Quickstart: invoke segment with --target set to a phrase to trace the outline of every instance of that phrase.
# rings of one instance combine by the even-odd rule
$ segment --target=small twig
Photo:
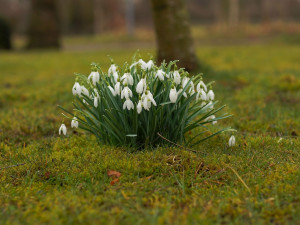
[[[250,189],[244,181],[239,175],[236,171],[236,169],[235,171],[232,167],[228,166],[228,168],[232,170],[237,177],[246,188],[251,195],[252,193]]]
[[[194,176],[194,180],[196,178],[198,173],[200,169],[203,164],[203,162],[201,162],[196,170]]]
[[[205,154],[202,152],[191,149],[185,147],[177,144],[176,143],[171,141],[164,137],[159,133],[157,133],[157,135],[166,141],[176,146],[195,153],[200,153]]]
[[[1,170],[7,169],[10,168],[19,166],[27,164],[25,163],[20,163],[18,164],[17,164],[5,167],[1,168],[0,169]]]

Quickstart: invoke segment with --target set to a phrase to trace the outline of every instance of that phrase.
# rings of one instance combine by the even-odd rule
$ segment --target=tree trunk
[[[151,0],[153,13],[156,36],[157,43],[158,47],[158,54],[157,61],[161,62],[164,60],[168,61],[175,60],[179,60],[178,66],[183,67],[190,71],[197,69],[198,63],[195,53],[195,49],[193,45],[188,18],[188,13],[185,0]]]
[[[239,22],[239,0],[230,0],[229,9],[229,23],[230,27],[233,27],[231,28],[237,27],[237,26]]]
[[[28,48],[60,48],[60,33],[58,9],[56,0],[31,0],[31,16],[29,24],[29,28],[28,33],[29,37]]]
[[[126,22],[127,32],[128,36],[134,36],[134,28],[135,24],[134,5],[134,1],[132,0],[126,0],[125,3],[126,5],[125,9],[126,7]]]

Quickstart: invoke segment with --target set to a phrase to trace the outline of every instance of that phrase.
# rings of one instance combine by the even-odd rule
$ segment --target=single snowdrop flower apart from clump
[[[74,96],[76,95],[81,96],[81,92],[82,90],[80,84],[77,82],[76,81],[72,89],[72,92]]]
[[[96,86],[96,83],[98,83],[100,79],[100,76],[98,72],[92,71],[94,72],[91,72],[88,78],[88,80],[92,80],[93,85]]]
[[[123,105],[123,109],[127,108],[127,110],[135,109],[134,108],[134,106],[132,101],[128,98],[127,98]]]
[[[78,122],[77,118],[75,116],[71,122],[71,128],[78,128],[79,123]]]
[[[60,134],[66,135],[67,133],[67,129],[65,125],[66,124],[62,124],[59,129],[59,135],[62,135]]]
[[[160,70],[157,71],[155,77],[156,79],[158,76],[159,80],[163,81],[164,80],[165,72],[160,69]]]
[[[140,99],[137,105],[137,113],[140,114],[142,110],[142,102]]]
[[[177,84],[175,85],[179,85],[181,81],[181,78],[179,73],[176,69],[176,72],[175,70],[173,74],[174,82]]]
[[[132,97],[132,92],[128,86],[125,86],[122,91],[121,94],[121,98],[122,100],[125,96],[125,99],[129,99],[127,98]]]
[[[136,91],[138,94],[142,94],[146,88],[146,79],[144,78],[142,78],[138,83],[136,87]]]
[[[116,95],[115,92],[115,90],[110,86],[108,86],[108,87],[114,97]]]
[[[133,78],[131,74],[130,73],[126,73],[121,77],[121,81],[123,81],[123,85],[133,85]]]
[[[229,140],[229,144],[228,142],[229,146],[230,147],[231,147],[235,145],[235,137],[232,135]]]
[[[117,68],[115,64],[111,64],[111,65],[108,71],[108,76],[110,76],[114,74],[117,70]]]
[[[203,81],[202,80],[198,83],[197,88],[197,92],[200,92],[201,89],[204,89],[205,92],[207,92],[207,88]]]
[[[209,90],[209,92],[207,94],[207,100],[209,101],[212,100],[210,101],[214,100],[215,96],[213,90]]]
[[[174,103],[176,102],[178,95],[175,87],[173,87],[170,91],[169,97],[171,102]]]
[[[118,81],[115,85],[114,87],[114,91],[115,95],[120,95],[121,91],[120,82]]]

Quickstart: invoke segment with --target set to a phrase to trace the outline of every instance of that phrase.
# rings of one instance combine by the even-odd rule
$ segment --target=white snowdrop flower
[[[75,116],[71,122],[71,128],[78,128],[79,123],[78,122],[77,118]]]
[[[139,59],[138,62],[141,66],[146,64],[146,62],[141,59]]]
[[[170,101],[173,103],[175,103],[177,99],[178,95],[175,87],[171,89],[169,95]]]
[[[185,91],[182,95],[186,98],[187,96],[186,92]],[[182,89],[181,88],[178,92],[178,95],[184,90]]]
[[[87,96],[89,96],[89,91],[83,86],[81,86],[81,93]]]
[[[100,98],[99,94],[96,88],[94,88],[94,96],[97,96],[95,97]]]
[[[98,98],[96,96],[94,99],[94,107],[97,108],[98,106]]]
[[[142,96],[142,98],[148,98],[153,105],[156,106],[156,103],[151,92],[148,90],[147,89],[146,94],[145,92]]]
[[[111,64],[110,68],[108,70],[108,76],[110,76],[116,72],[117,68],[115,64]]]
[[[81,96],[81,92],[82,90],[80,84],[77,82],[76,81],[72,89],[72,92],[74,96],[76,95]]]
[[[146,70],[150,70],[154,65],[153,61],[151,60],[150,59],[147,63],[145,62],[141,59],[139,61],[140,65],[141,63],[141,68],[146,71]]]
[[[88,103],[84,100],[86,99],[83,99],[83,103],[88,105]]]
[[[184,89],[187,84],[189,80],[189,78],[185,77],[182,79],[182,86]]]
[[[126,73],[121,77],[121,81],[123,81],[123,85],[133,85],[133,78],[131,74],[132,73]]]
[[[197,92],[200,92],[200,89],[204,89],[205,92],[207,92],[207,87],[202,80],[198,83],[197,88]]]
[[[200,92],[198,92],[196,96],[196,98],[197,102],[200,97],[202,99],[200,100],[206,101],[207,99],[207,94],[203,91],[205,90],[201,89]]]
[[[151,106],[151,102],[155,107],[156,105],[156,103],[151,92],[148,90],[144,93],[143,93],[142,97],[141,97],[144,109],[149,111],[149,110]]]
[[[110,86],[108,86],[108,87],[114,97],[116,95],[115,92],[114,88],[113,88]]]
[[[115,71],[113,74],[113,78],[116,84],[118,82],[118,78],[119,78],[118,72]]]
[[[230,147],[231,147],[235,145],[235,137],[232,135],[229,140],[229,144],[228,142],[229,146]]]
[[[216,118],[215,115],[212,115],[208,117],[204,120],[207,121],[214,120]],[[211,122],[213,125],[217,123],[217,121],[213,121]]]
[[[178,71],[174,71],[173,75],[174,81],[177,85],[179,85],[181,81],[181,79],[180,75]]]
[[[114,91],[115,95],[120,95],[121,91],[120,82],[117,82],[114,87]]]
[[[188,93],[191,95],[193,95],[195,92],[194,84],[192,80],[190,83],[191,88],[190,86]]]
[[[142,78],[138,83],[136,87],[136,92],[139,94],[141,94],[145,91],[146,87],[146,79],[144,78]]]
[[[132,101],[128,98],[127,98],[123,105],[123,107],[124,111],[126,107],[127,109],[128,110],[134,109],[134,105]]]
[[[160,69],[156,72],[155,78],[157,78],[158,76],[159,80],[163,81],[164,80],[165,72]]]
[[[128,86],[125,86],[122,91],[121,94],[121,98],[122,100],[125,96],[125,99],[129,99],[127,98],[132,97],[132,92]]]
[[[135,66],[140,62],[134,62],[134,63],[130,65],[130,69],[134,66]]]
[[[137,105],[137,113],[140,114],[142,110],[142,102],[140,99]]]
[[[67,129],[65,125],[66,124],[62,124],[59,129],[59,135],[62,135],[60,134],[66,135],[67,133]]]
[[[208,109],[213,109],[214,107],[213,103],[212,102],[211,100],[208,104],[208,106],[209,104]]]
[[[214,100],[215,96],[213,90],[209,90],[209,92],[207,94],[207,100],[209,101],[210,100]]]
[[[280,143],[283,139],[281,136],[277,142]]]
[[[90,81],[91,79],[93,84],[95,87],[97,82],[98,83],[100,79],[100,76],[98,72],[92,71],[94,72],[91,72],[88,78]]]

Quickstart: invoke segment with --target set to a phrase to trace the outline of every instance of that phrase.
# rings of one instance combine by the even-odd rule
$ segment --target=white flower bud
[[[76,81],[72,89],[72,92],[74,96],[76,95],[81,96],[81,90],[82,92],[80,84],[77,82]]]
[[[59,129],[59,135],[62,135],[60,134],[66,135],[67,133],[67,129],[65,125],[66,124],[62,124]]]
[[[213,90],[209,90],[209,92],[207,94],[207,100],[209,101],[210,100],[214,100],[215,96]]]
[[[174,103],[176,102],[178,95],[177,97],[177,92],[175,87],[171,89],[170,92],[169,97],[171,102]]]
[[[71,122],[71,128],[78,128],[79,123],[78,122],[77,118],[75,116]]]
[[[128,110],[134,109],[134,106],[132,101],[128,98],[127,98],[123,105],[123,106],[124,111],[127,107]]]
[[[155,76],[156,79],[158,76],[159,80],[163,81],[164,80],[165,72],[161,70],[158,70]]]
[[[235,137],[232,135],[229,140],[229,143],[228,143],[230,147],[234,146],[235,144]]]
[[[173,75],[174,81],[177,85],[179,85],[181,81],[181,79],[180,75],[178,71],[174,71]]]
[[[122,100],[125,96],[125,99],[129,99],[127,98],[132,97],[132,92],[128,86],[124,87],[121,93],[121,98]]]
[[[138,94],[142,94],[146,88],[146,80],[147,79],[143,78],[138,82],[136,89],[136,91]]]

